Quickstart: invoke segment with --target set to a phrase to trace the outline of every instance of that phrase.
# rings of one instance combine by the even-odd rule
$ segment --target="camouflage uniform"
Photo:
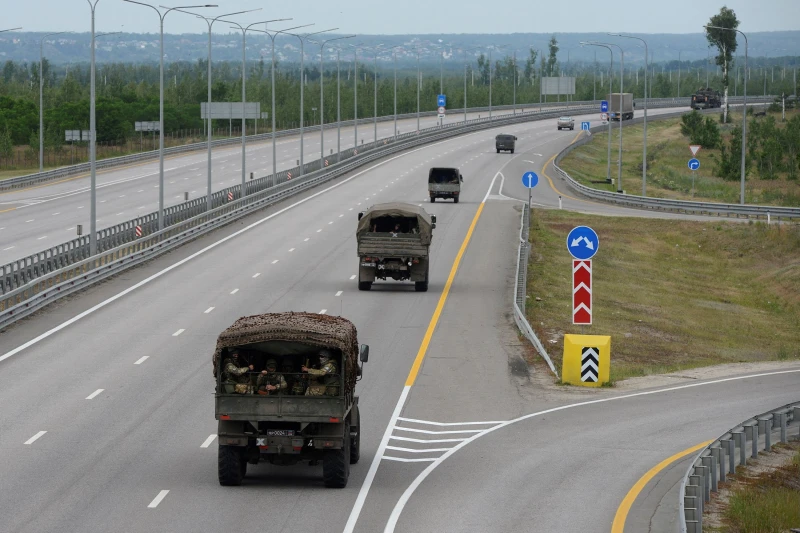
[[[234,384],[234,392],[241,394],[253,394],[253,389],[250,376],[248,374],[249,370],[249,366],[238,367],[233,359],[228,359],[224,367],[224,378],[223,383],[230,384]]]
[[[287,390],[288,385],[283,375],[268,371],[268,374],[261,374],[258,376],[256,384],[259,392],[263,391],[269,394],[278,394]],[[271,385],[276,387],[276,390],[268,390],[266,385]]]
[[[296,374],[294,369],[291,364],[284,364],[282,367],[283,376],[290,376],[286,379],[291,396],[292,395],[304,395],[305,389],[305,378]]]
[[[307,371],[310,376],[312,376],[312,381],[304,395],[324,395],[337,396],[339,388],[338,385],[338,368],[334,360],[329,360],[324,363],[320,369],[315,369],[309,368]]]

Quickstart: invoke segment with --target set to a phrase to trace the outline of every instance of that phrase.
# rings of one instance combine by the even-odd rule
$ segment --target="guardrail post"
[[[713,457],[714,455],[718,462],[719,474],[719,482],[726,482],[725,461],[725,455],[726,443],[720,440],[720,447],[711,449]]]
[[[699,510],[701,517],[702,515],[704,506],[703,495],[703,489],[701,476],[695,475],[689,475],[689,485],[686,486],[686,496],[690,497],[694,499],[694,503],[691,507]]]
[[[733,439],[733,435],[731,435],[731,438],[723,441],[727,449],[728,461],[728,471],[730,475],[735,475],[735,444]]]
[[[772,414],[765,417],[759,418],[758,423],[759,432],[764,434],[765,438],[765,444],[764,451],[771,451],[771,444]]]
[[[746,443],[746,437],[744,432],[744,428],[742,428],[742,431],[736,431],[732,432],[735,444],[739,448],[740,456],[739,461],[739,465],[746,465],[746,455],[745,451]]]
[[[793,421],[798,421],[796,422],[800,423],[800,406],[796,406],[794,407],[793,408]],[[800,437],[800,430],[798,433],[798,437]]]
[[[714,492],[718,492],[717,479],[717,458],[712,454],[707,456],[701,457],[701,462],[708,470],[710,478],[710,490]]]
[[[694,470],[696,475],[700,477],[700,486],[703,493],[703,501],[706,502],[710,501],[710,484],[708,478],[709,472],[708,467],[700,465],[702,466],[695,466]]]
[[[745,431],[747,436],[751,441],[752,444],[751,449],[751,458],[757,458],[758,454],[758,447],[759,429],[757,423],[753,422],[748,425],[744,426]]]

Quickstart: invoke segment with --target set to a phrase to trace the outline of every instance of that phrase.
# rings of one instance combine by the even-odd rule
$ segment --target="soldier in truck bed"
[[[234,349],[230,351],[230,356],[223,366],[223,383],[234,384],[234,392],[241,394],[253,394],[253,389],[248,372],[254,370],[254,365],[240,366],[239,354],[238,350]]]
[[[277,373],[277,363],[275,359],[268,359],[266,362],[266,369],[258,376],[256,385],[258,394],[264,395],[284,393],[288,390],[288,385],[283,375]]]
[[[309,368],[305,364],[301,368],[303,372],[307,372],[313,378],[306,391],[304,395],[324,395],[337,396],[339,387],[336,385],[338,381],[338,366],[331,356],[331,352],[326,349],[319,350],[320,369]]]

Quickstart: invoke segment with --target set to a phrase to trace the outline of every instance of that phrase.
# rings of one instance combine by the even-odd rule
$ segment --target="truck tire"
[[[429,267],[428,267],[424,281],[416,281],[415,284],[415,291],[418,292],[427,292],[428,288]]]
[[[498,147],[497,151],[498,155],[500,153],[500,149]]]
[[[358,289],[361,291],[369,291],[371,288],[372,282],[365,282],[359,281],[358,284]]]
[[[454,203],[458,203],[459,202],[459,198],[458,196],[454,196]]]
[[[430,196],[430,202],[433,203],[435,202],[435,198],[437,197],[434,196]]]
[[[227,486],[236,486],[241,485],[246,469],[246,461],[244,461],[243,452],[244,448],[233,446],[219,445],[218,450],[218,477],[220,485]]]
[[[514,149],[511,149],[510,152],[512,154],[514,154]]]
[[[342,488],[346,487],[349,476],[350,466],[350,439],[348,434],[348,438],[343,439],[343,448],[339,450],[325,450],[323,456],[323,478],[325,486],[331,488]]]
[[[360,412],[356,423],[356,432],[355,436],[351,438],[349,454],[349,460],[350,464],[357,464],[360,458],[360,436],[361,432],[360,425]]]

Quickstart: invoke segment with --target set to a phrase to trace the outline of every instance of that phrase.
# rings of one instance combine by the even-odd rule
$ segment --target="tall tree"
[[[546,66],[546,76],[552,76],[558,71],[557,66],[557,54],[559,50],[558,42],[554,34],[550,41],[548,46],[549,50],[549,55]]]
[[[528,80],[532,83],[535,75],[536,64],[538,53],[538,51],[530,48],[529,53],[529,57],[526,59],[524,71],[524,78]]]
[[[706,28],[706,36],[709,44],[716,47],[719,53],[716,57],[716,64],[722,67],[723,73],[724,97],[724,122],[727,123],[728,119],[728,96],[729,78],[728,73],[733,59],[733,55],[737,48],[737,32],[732,30],[738,28],[739,22],[734,11],[724,5],[718,14],[710,18],[709,25],[728,29]]]

